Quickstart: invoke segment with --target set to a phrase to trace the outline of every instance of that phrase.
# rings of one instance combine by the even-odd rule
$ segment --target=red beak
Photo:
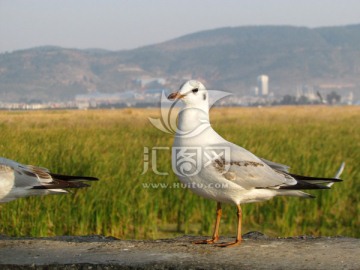
[[[173,100],[180,99],[184,97],[184,95],[182,95],[178,92],[173,92],[175,93],[171,93],[168,97],[169,100]]]

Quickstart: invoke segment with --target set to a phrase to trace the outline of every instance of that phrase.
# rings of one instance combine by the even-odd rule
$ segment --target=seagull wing
[[[265,162],[247,150],[230,142],[224,144],[214,145],[210,147],[219,148],[223,147],[230,152],[228,158],[218,159],[214,160],[212,164],[219,173],[223,174],[224,177],[245,189],[260,188],[278,188],[282,186],[289,186],[294,185],[298,182],[291,176],[283,171],[285,169],[284,165],[271,162],[270,165],[274,167],[282,169],[282,170],[276,170],[272,168]]]
[[[0,158],[0,162],[1,174],[2,181],[12,181],[13,188],[32,188],[35,186],[43,184],[49,183],[53,180],[49,174],[47,169],[32,166],[24,165],[15,161],[3,158]]]
[[[221,174],[228,180],[232,181],[238,185],[245,189],[260,188],[297,190],[308,189],[327,189],[331,187],[331,183],[343,181],[341,179],[333,178],[315,177],[293,174],[288,172],[289,167],[285,165],[259,158],[247,150],[229,142],[220,144],[230,152],[227,159],[226,158],[213,160],[213,165],[217,171]],[[214,145],[214,147],[222,147],[219,145]],[[343,166],[340,167],[340,172]]]
[[[286,165],[278,163],[264,159],[265,158],[260,158],[263,162],[272,168],[272,169],[277,170],[284,172],[289,173],[289,171],[290,167]]]
[[[90,186],[82,181],[94,181],[99,179],[94,177],[82,176],[74,176],[57,174],[51,173],[48,169],[30,165],[26,165],[4,158],[0,158],[0,203],[4,203],[22,197],[50,194],[67,193],[67,188],[80,188]]]
[[[1,158],[0,161],[0,165],[12,169],[13,179],[15,188],[32,189],[51,189],[74,188],[84,187],[89,186],[81,181],[94,181],[99,180],[95,177],[79,176],[74,176],[51,173],[48,169],[31,165],[25,165],[9,159]],[[65,193],[65,190],[61,191]]]

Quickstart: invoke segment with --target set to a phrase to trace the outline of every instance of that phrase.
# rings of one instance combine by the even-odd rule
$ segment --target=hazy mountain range
[[[119,92],[139,88],[139,78],[153,77],[166,79],[168,88],[176,87],[187,78],[203,79],[208,87],[246,94],[256,83],[256,77],[261,74],[267,74],[270,78],[270,90],[277,94],[294,93],[297,86],[306,84],[321,88],[333,88],[339,91],[351,89],[356,96],[360,96],[360,24],[337,27],[314,28],[281,26],[256,26],[223,28],[199,32],[187,35],[165,42],[131,50],[111,51],[96,49],[81,50],[47,46],[0,54],[0,101],[39,100],[61,100],[72,99],[77,94],[98,90],[102,92]]]

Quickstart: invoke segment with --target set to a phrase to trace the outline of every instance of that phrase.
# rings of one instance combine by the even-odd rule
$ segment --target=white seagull
[[[29,165],[24,165],[9,159],[4,158],[0,158],[0,203],[4,203],[23,197],[51,194],[66,193],[68,192],[64,189],[71,188],[80,188],[90,186],[86,184],[82,181],[94,181],[99,180],[95,177],[79,176],[73,176],[51,173],[48,169]]]
[[[173,169],[179,179],[195,193],[203,197],[217,201],[217,206],[215,227],[212,239],[196,242],[196,244],[213,244],[219,240],[219,227],[222,210],[220,204],[225,203],[235,204],[237,208],[238,223],[236,241],[217,245],[223,247],[238,245],[242,242],[241,227],[242,211],[240,205],[244,203],[258,202],[268,200],[276,196],[294,196],[308,198],[314,198],[314,196],[300,190],[307,189],[329,189],[332,183],[342,181],[336,178],[320,178],[296,175],[289,173],[289,167],[285,165],[266,160],[258,157],[245,149],[226,140],[211,128],[209,117],[209,94],[204,85],[200,81],[190,80],[182,85],[178,91],[167,96],[171,100],[181,100],[186,105],[178,114],[178,125],[172,150],[172,161]],[[342,164],[337,176],[339,176],[343,168]]]

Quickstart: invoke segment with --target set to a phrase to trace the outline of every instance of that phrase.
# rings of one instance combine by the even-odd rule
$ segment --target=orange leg
[[[237,205],[237,211],[238,221],[237,234],[235,242],[230,242],[216,245],[216,246],[221,247],[232,247],[240,244],[242,240],[241,230],[242,214],[242,210],[240,205]]]
[[[205,240],[194,242],[194,244],[213,244],[218,241],[219,237],[219,229],[220,221],[222,213],[221,203],[219,201],[217,204],[216,217],[216,219],[213,236],[212,235],[212,239]]]

